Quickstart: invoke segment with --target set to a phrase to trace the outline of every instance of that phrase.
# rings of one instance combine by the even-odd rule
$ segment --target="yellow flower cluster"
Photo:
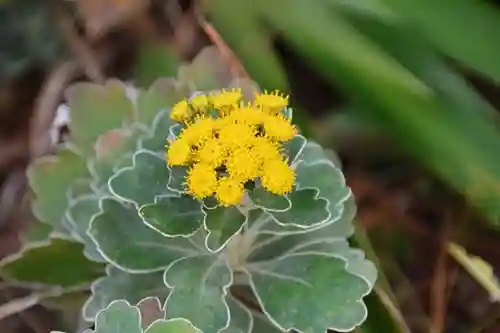
[[[175,139],[169,142],[167,154],[168,165],[172,167],[181,166],[189,167],[185,183],[189,194],[196,198],[200,199],[215,195],[218,201],[225,206],[239,204],[243,198],[246,184],[259,178],[263,187],[270,192],[279,195],[283,195],[292,190],[295,174],[282,151],[282,144],[292,139],[297,133],[296,128],[282,112],[288,104],[288,97],[281,95],[277,92],[257,94],[252,103],[242,103],[242,90],[235,89],[211,95],[199,95],[189,100],[182,100],[173,107],[171,117],[178,122],[182,122],[186,125]]]

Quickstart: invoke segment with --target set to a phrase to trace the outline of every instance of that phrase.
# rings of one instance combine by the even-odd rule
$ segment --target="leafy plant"
[[[370,293],[376,279],[376,269],[360,250],[351,248],[347,240],[353,233],[354,199],[339,167],[328,159],[322,147],[300,135],[291,123],[292,113],[287,97],[272,93],[261,93],[255,83],[242,79],[231,80],[219,63],[216,50],[208,49],[189,65],[180,68],[178,80],[160,79],[147,90],[140,89],[132,96],[127,96],[125,84],[110,80],[104,87],[84,82],[71,87],[67,94],[71,111],[70,142],[54,156],[44,157],[35,162],[27,173],[34,193],[33,212],[38,219],[54,228],[47,241],[28,246],[25,251],[0,263],[0,273],[10,280],[69,288],[91,283],[91,295],[83,307],[83,319],[97,323],[96,332],[100,332],[99,319],[115,313],[137,311],[120,300],[134,304],[153,297],[161,302],[168,323],[184,318],[205,333],[229,332],[286,331],[293,329],[306,333],[324,332],[327,328],[342,331],[352,330],[366,319],[367,311],[362,298]],[[22,269],[37,258],[44,258],[37,271]],[[79,253],[79,259],[68,260]],[[60,275],[61,267],[68,272]]]

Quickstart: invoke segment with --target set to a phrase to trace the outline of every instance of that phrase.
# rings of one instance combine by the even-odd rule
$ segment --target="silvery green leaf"
[[[105,198],[100,201],[100,213],[94,216],[88,233],[98,246],[99,252],[111,263],[128,272],[150,272],[162,270],[176,260],[188,256],[197,255],[200,251],[198,245],[190,238],[182,238],[168,239],[156,231],[145,225],[135,208],[130,205],[125,205],[113,199]]]
[[[95,157],[89,160],[88,167],[92,174],[94,179],[93,185],[95,188],[99,188],[108,184],[108,180],[115,174],[114,168],[118,160],[119,160],[124,156],[136,151],[139,137],[146,129],[143,128],[141,124],[135,124],[134,126],[126,129],[113,129],[101,135],[96,142],[95,149],[96,152]]]
[[[89,177],[85,159],[81,155],[71,148],[63,148],[58,152],[57,156],[45,156],[37,159],[28,167],[27,174],[29,184],[35,195],[35,199],[32,203],[32,209],[36,218],[42,222],[49,224],[56,229],[60,227],[65,214],[66,207],[68,202],[67,195],[67,191],[76,179]]]
[[[124,83],[116,80],[108,80],[105,85],[101,85],[85,82],[74,84],[68,88],[66,93],[70,110],[71,124],[70,122],[71,134],[71,140],[81,149],[90,156],[93,152],[94,144],[99,136],[108,131],[115,128],[120,128],[125,123],[132,123],[134,115],[133,106],[126,93],[126,87]]]
[[[329,202],[328,208],[331,214],[330,219],[333,222],[339,218],[342,212],[343,203],[350,197],[351,193],[350,189],[346,186],[345,179],[340,169],[339,169],[330,161],[324,160],[308,163],[302,160],[296,164],[296,187],[299,193],[305,189],[316,189],[319,191],[318,196],[325,199]]]
[[[289,158],[288,162],[293,165],[296,161],[300,158],[303,151],[306,146],[307,140],[301,135],[296,135],[289,141],[285,143],[284,144],[284,151],[285,155]]]
[[[321,253],[305,252],[301,253],[294,253],[269,261],[247,266],[250,276],[251,286],[255,293],[263,310],[270,319],[284,331],[292,329],[305,333],[324,333],[326,329],[341,331],[351,331],[365,320],[367,315],[367,308],[361,299],[370,292],[371,287],[365,279],[351,273],[346,269],[347,263],[345,259]]]
[[[270,333],[276,333],[285,332],[285,331],[281,329],[276,325],[270,321],[267,317],[259,313],[253,312],[252,311],[253,319],[253,329],[251,333],[263,333],[261,332]]]
[[[203,199],[203,204],[204,208],[209,209],[214,209],[220,206],[220,204],[214,195]]]
[[[354,197],[350,197],[347,201],[340,219],[313,229],[306,230],[297,228],[295,229],[287,228],[283,228],[274,223],[266,223],[260,228],[258,237],[254,241],[250,250],[252,254],[248,257],[250,261],[262,261],[277,257],[301,244],[331,239],[346,239],[354,234],[354,226],[352,222],[356,212],[356,207]]]
[[[351,195],[343,207],[341,217],[338,221],[329,221],[322,225],[311,229],[305,229],[294,226],[286,225],[288,226],[282,226],[275,223],[267,223],[259,230],[261,234],[283,235],[292,234],[307,233],[311,231],[328,227],[324,232],[333,235],[336,237],[342,237],[339,235],[345,235],[344,238],[350,237],[354,232],[354,227],[352,223],[356,212],[355,198]]]
[[[206,230],[208,231],[206,241],[206,247],[212,252],[219,252],[229,242],[231,238],[241,230],[247,219],[245,215],[235,206],[230,206],[228,207],[218,207],[214,209],[205,209],[204,211],[205,215],[204,224]]]
[[[247,308],[232,296],[228,295],[226,298],[226,301],[229,308],[230,318],[230,322],[229,326],[219,332],[221,333],[252,333],[253,327],[253,316],[250,310]]]
[[[168,188],[172,191],[179,193],[186,193],[185,187],[185,183],[188,172],[188,168],[186,167],[169,167],[170,173],[168,183]]]
[[[124,168],[110,178],[108,183],[111,193],[122,200],[134,204],[138,207],[145,204],[153,203],[156,196],[177,195],[166,187],[169,177],[169,172],[163,159],[154,153],[146,150],[139,150],[134,154],[132,166]]]
[[[163,319],[156,321],[150,326],[146,329],[144,333],[201,333],[199,329],[194,326],[191,322],[183,318],[176,318],[168,320],[163,320]]]
[[[347,261],[347,270],[351,273],[363,278],[368,282],[372,289],[377,279],[377,270],[375,265],[370,261],[365,258],[365,254],[362,250],[350,247],[347,240],[337,239],[324,239],[322,240],[314,240],[307,244],[302,244],[292,249],[289,253],[308,253],[312,252],[319,253],[323,253],[327,255],[332,255],[340,257]]]
[[[111,304],[114,300],[123,299],[133,304],[139,303],[142,300],[149,297],[158,297],[162,303],[169,295],[169,290],[163,281],[163,271],[140,274],[134,274],[126,272],[112,265],[108,265],[106,271],[106,276],[99,279],[94,282],[91,287],[92,296],[88,299],[83,308],[83,316],[86,321],[94,321],[97,313]]]
[[[291,201],[285,196],[276,195],[270,192],[259,186],[255,188],[248,192],[249,196],[253,203],[256,207],[264,209],[268,211],[285,211],[291,208]]]
[[[316,142],[309,140],[307,141],[300,151],[300,152],[294,162],[295,165],[299,161],[303,161],[307,163],[311,163],[319,161],[328,160],[323,147]]]
[[[158,197],[155,203],[147,204],[139,208],[139,212],[144,222],[150,227],[167,237],[183,236],[184,237],[192,235],[202,226],[204,218],[204,214],[202,210],[202,203],[187,195],[172,197]]]
[[[90,178],[80,178],[75,180],[68,189],[67,192],[67,198],[70,203],[72,200],[82,196],[94,193],[95,190],[92,185],[92,178],[88,177]]]
[[[167,318],[185,318],[189,320],[204,333],[217,333],[229,325],[229,310],[225,298],[227,292],[227,288],[232,284],[232,273],[224,261],[220,260],[217,256],[207,255],[180,259],[172,264],[165,273],[165,284],[173,290],[165,304],[167,314]]]
[[[105,260],[98,251],[95,242],[90,237],[87,232],[89,228],[92,217],[99,212],[99,202],[100,198],[96,195],[91,194],[89,195],[84,195],[69,202],[66,217],[72,228],[71,227],[72,232],[76,234],[76,236],[84,245],[84,254],[88,259],[100,262],[105,262]]]
[[[141,325],[141,318],[139,309],[135,306],[131,306],[126,300],[115,300],[107,307],[97,314],[95,324],[95,328],[93,332],[98,333],[141,333],[143,332]]]
[[[285,211],[271,211],[269,212],[273,217],[276,223],[282,226],[292,226],[304,229],[312,228],[322,225],[330,220],[331,214],[328,209],[329,202],[326,199],[318,197],[318,190],[314,189],[302,189],[304,190],[293,191],[287,195],[291,203],[291,207]]]
[[[173,121],[170,117],[170,110],[163,110],[157,114],[154,120],[153,125],[150,131],[140,141],[140,145],[141,149],[149,150],[159,154],[164,154],[166,149],[167,139],[170,127],[172,126]]]

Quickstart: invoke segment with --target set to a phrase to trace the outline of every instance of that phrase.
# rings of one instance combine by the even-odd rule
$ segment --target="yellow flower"
[[[258,125],[263,123],[265,119],[266,114],[265,114],[259,109],[249,106],[243,106],[234,110],[227,118],[232,122],[237,123],[241,123],[251,125]]]
[[[245,183],[249,180],[254,179],[259,175],[260,163],[259,159],[250,149],[246,148],[239,148],[231,152],[231,156],[228,157],[225,165],[230,177],[243,183]]]
[[[281,159],[282,160],[270,160],[265,162],[262,170],[261,181],[264,188],[269,191],[277,195],[283,195],[291,191],[292,191],[295,177],[295,171],[290,167],[288,165],[285,160]]]
[[[250,126],[246,124],[236,123],[227,123],[219,130],[218,137],[222,145],[227,149],[231,150],[250,145],[255,139],[256,131]]]
[[[193,108],[197,111],[201,113],[205,113],[211,105],[210,101],[207,95],[203,94],[201,94],[191,98],[190,103]]]
[[[167,157],[167,161],[168,165],[173,166],[180,166],[185,164],[189,161],[191,152],[190,145],[186,141],[181,139],[177,139],[169,144]]]
[[[211,166],[215,168],[221,166],[224,160],[225,151],[217,139],[211,138],[206,141],[199,149],[196,154],[196,160],[200,163],[206,164]]]
[[[252,145],[252,151],[255,155],[259,157],[261,164],[269,160],[274,160],[283,158],[282,152],[282,148],[279,144],[274,142],[270,142],[266,137],[260,137],[255,139]]]
[[[185,120],[189,117],[190,113],[190,107],[188,101],[184,99],[174,105],[171,112],[171,118],[176,121],[181,122]]]
[[[221,93],[211,96],[211,100],[214,108],[220,111],[220,115],[226,115],[232,110],[238,106],[243,97],[241,89],[233,89],[228,91],[223,90]]]
[[[169,141],[167,161],[170,166],[188,166],[189,168],[185,183],[187,193],[196,198],[201,199],[214,195],[222,206],[238,205],[244,197],[246,182],[260,179],[262,186],[268,191],[278,195],[284,195],[292,190],[295,179],[295,171],[288,165],[284,154],[283,143],[293,138],[299,130],[280,113],[288,104],[288,96],[283,96],[276,92],[257,95],[254,103],[241,103],[243,96],[241,89],[235,89],[210,96],[204,95],[195,96],[188,102],[184,100],[176,104],[172,112],[172,118],[184,122],[186,126],[177,137],[175,141]],[[207,111],[214,107],[217,113],[209,115]]]
[[[217,176],[215,170],[211,166],[201,163],[197,163],[188,170],[188,174],[186,178],[186,182],[188,189],[189,194],[198,199],[201,199],[212,195],[217,188]]]
[[[208,117],[200,117],[196,119],[184,129],[182,131],[180,135],[185,140],[192,145],[197,145],[201,142],[208,139],[212,137],[216,128],[216,120],[212,118]]]
[[[228,177],[224,177],[219,180],[219,185],[216,191],[216,197],[219,202],[224,206],[228,206],[235,205],[239,204],[242,200],[244,196],[244,188],[242,183],[234,179]]]
[[[291,140],[298,132],[295,126],[290,123],[285,117],[280,114],[278,115],[268,115],[264,122],[264,130],[266,135],[273,139],[284,142]]]
[[[277,90],[271,93],[263,92],[265,93],[256,94],[255,97],[254,103],[265,111],[271,114],[276,114],[280,112],[288,105],[288,101],[289,97],[288,96],[280,95]]]

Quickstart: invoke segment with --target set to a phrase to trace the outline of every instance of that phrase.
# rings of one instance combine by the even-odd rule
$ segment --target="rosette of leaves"
[[[245,195],[249,198],[245,207],[219,205],[214,198],[199,199],[188,194],[182,185],[187,171],[183,167],[167,168],[165,152],[166,139],[174,140],[179,133],[179,125],[171,119],[171,107],[179,100],[201,90],[212,92],[224,87],[242,87],[247,101],[251,100],[258,87],[244,80],[229,81],[223,71],[212,63],[204,68],[197,59],[191,66],[180,69],[179,80],[159,80],[148,90],[139,90],[135,98],[127,98],[123,84],[112,80],[105,87],[80,83],[68,92],[71,117],[70,144],[60,149],[57,155],[40,159],[29,169],[29,180],[36,198],[32,205],[35,216],[53,229],[48,239],[33,245],[21,254],[3,261],[0,272],[19,281],[70,286],[92,282],[91,295],[83,309],[84,319],[94,322],[98,314],[116,300],[122,299],[134,304],[154,296],[161,301],[165,320],[183,317],[204,333],[231,332],[283,332],[292,329],[306,333],[324,332],[327,328],[348,332],[363,322],[368,314],[362,298],[371,291],[376,279],[376,269],[361,250],[350,248],[347,238],[353,234],[354,200],[340,169],[327,158],[321,146],[297,134],[284,145],[283,151],[296,174],[293,188],[287,195],[275,195],[258,186],[246,189]],[[43,278],[26,269],[26,260],[36,261],[42,254],[52,258],[58,265],[37,264],[44,270]],[[71,263],[74,258],[60,261],[71,253],[75,258],[80,250],[86,255],[77,258],[89,268],[74,275]],[[292,110],[288,107],[282,112],[292,120]],[[209,71],[205,76],[198,74],[200,68]],[[57,279],[65,276],[64,284]]]

